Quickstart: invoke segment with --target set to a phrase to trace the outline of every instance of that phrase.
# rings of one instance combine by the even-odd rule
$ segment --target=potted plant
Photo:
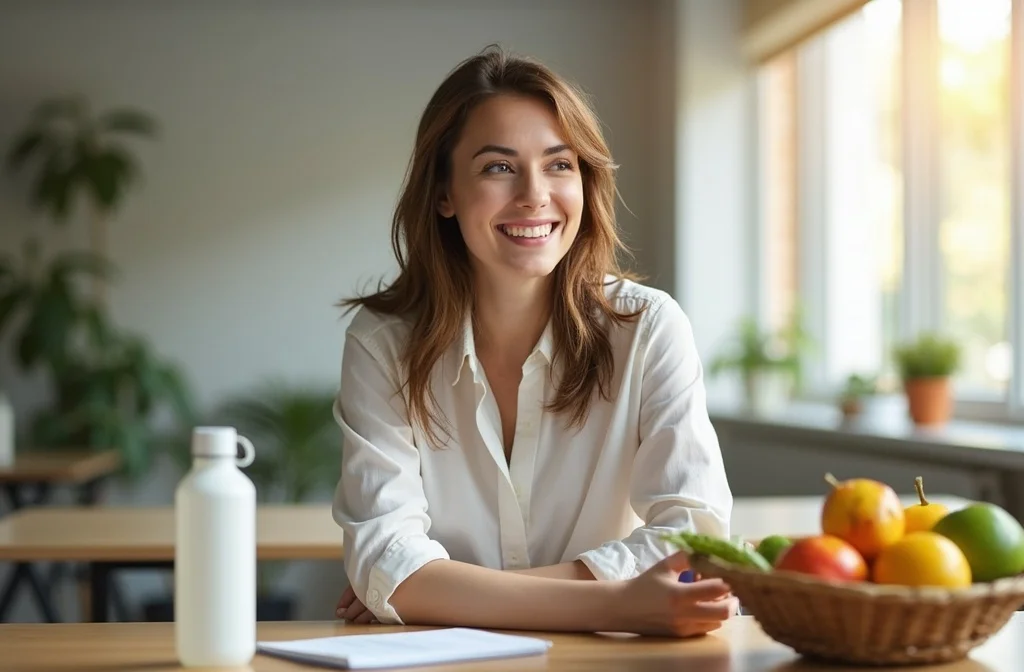
[[[763,331],[752,317],[745,317],[740,321],[734,341],[712,361],[709,370],[712,377],[727,371],[734,370],[742,377],[746,409],[757,414],[769,414],[784,405],[801,383],[801,354],[810,341],[801,325],[799,317],[795,315],[788,326],[775,332]]]
[[[340,475],[341,435],[333,416],[334,391],[316,386],[290,385],[276,378],[265,382],[251,392],[230,397],[209,414],[208,423],[233,426],[254,443],[256,458],[245,470],[256,486],[257,500],[259,504],[298,504],[310,501],[324,489],[335,486]],[[283,591],[278,582],[285,563],[260,561],[257,572],[257,619],[262,620],[291,620],[295,610],[295,597]],[[173,599],[166,596],[147,602],[144,608],[146,620],[173,620]],[[166,444],[182,472],[192,465],[187,438]]]
[[[93,116],[84,100],[72,98],[46,101],[35,109],[26,128],[14,138],[6,159],[11,171],[36,168],[31,178],[31,205],[64,226],[80,204],[87,207],[93,232],[92,250],[71,250],[47,257],[38,237],[25,241],[20,259],[11,253],[0,257],[0,339],[12,345],[15,364],[25,373],[43,372],[52,390],[52,402],[31,417],[27,437],[35,446],[117,448],[122,455],[123,474],[133,478],[146,471],[152,452],[151,420],[163,409],[171,409],[182,424],[190,426],[194,418],[189,390],[177,365],[158,356],[147,340],[116,325],[106,310],[103,287],[115,276],[113,264],[104,256],[102,227],[124,200],[138,174],[137,163],[119,138],[152,135],[155,124],[146,114],[123,107]],[[92,280],[93,293],[84,292],[83,283]]]
[[[839,396],[839,406],[844,419],[850,419],[862,414],[864,406],[864,400],[877,392],[877,377],[853,373],[848,376]]]
[[[914,423],[921,425],[938,425],[947,422],[952,413],[953,402],[950,380],[952,375],[960,366],[961,349],[958,343],[952,339],[936,333],[925,332],[912,341],[900,344],[895,348],[894,355],[907,400],[909,414]]]

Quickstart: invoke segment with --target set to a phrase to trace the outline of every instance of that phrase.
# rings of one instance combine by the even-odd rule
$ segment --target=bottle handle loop
[[[238,467],[243,468],[247,467],[253,463],[255,456],[255,450],[253,445],[249,439],[239,434],[236,437],[239,445],[241,445],[243,449],[243,456],[240,458],[236,458],[236,463]]]

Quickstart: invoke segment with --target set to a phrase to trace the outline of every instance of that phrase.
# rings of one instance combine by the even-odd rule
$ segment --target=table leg
[[[109,604],[110,572],[111,568],[108,563],[98,562],[93,562],[89,564],[90,586],[90,621],[96,623],[108,622],[109,616],[108,610]]]
[[[0,595],[0,622],[6,622],[6,615],[12,604],[19,584],[23,582],[27,583],[45,620],[50,623],[60,622],[53,604],[49,586],[38,575],[30,563],[15,563],[14,569]],[[49,483],[6,483],[2,489],[13,512],[29,506],[40,505],[48,501],[50,493]],[[34,486],[34,496],[28,496],[28,489]]]
[[[132,569],[153,570],[173,570],[173,561],[96,561],[88,563],[88,569],[90,580],[90,622],[110,622],[111,606],[119,619],[123,621],[130,620],[128,607],[116,581],[115,571]]]
[[[11,605],[18,586],[22,581],[26,582],[34,595],[37,604],[46,622],[51,623],[61,622],[57,615],[57,611],[52,602],[50,592],[37,575],[29,563],[17,563],[0,598],[0,622],[6,622],[6,613]]]

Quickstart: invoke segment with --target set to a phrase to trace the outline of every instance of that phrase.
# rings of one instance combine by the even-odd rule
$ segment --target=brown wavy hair
[[[615,367],[607,326],[633,320],[639,313],[618,313],[604,296],[605,275],[621,278],[636,277],[621,268],[616,255],[627,251],[617,233],[615,215],[615,166],[595,115],[581,91],[535,60],[509,54],[494,44],[452,70],[429,101],[419,123],[414,148],[392,223],[391,242],[400,269],[396,280],[373,293],[339,302],[347,311],[360,305],[377,313],[402,316],[410,321],[411,333],[402,355],[411,421],[419,422],[432,439],[438,440],[430,422],[443,426],[429,382],[432,368],[461,333],[467,313],[472,310],[473,275],[467,248],[458,227],[438,213],[437,205],[450,177],[452,151],[471,110],[488,98],[502,93],[532,96],[547,104],[556,116],[570,146],[578,155],[585,198],[579,230],[572,246],[554,270],[553,327],[555,361],[564,364],[556,395],[547,410],[569,414],[570,424],[579,425],[585,420],[595,390],[607,400]]]

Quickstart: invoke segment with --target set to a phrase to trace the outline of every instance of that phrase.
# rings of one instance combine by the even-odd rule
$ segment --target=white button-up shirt
[[[506,463],[498,408],[475,350],[471,325],[467,319],[462,336],[433,368],[431,386],[451,436],[446,446],[430,446],[422,429],[410,427],[400,359],[409,331],[406,321],[360,308],[347,328],[335,416],[344,436],[342,469],[333,504],[333,516],[344,532],[345,567],[356,595],[382,623],[402,623],[389,601],[397,586],[426,563],[438,559],[452,559],[496,569],[524,569],[581,559],[598,580],[633,578],[673,551],[660,537],[680,528],[728,538],[732,501],[718,441],[707,414],[702,370],[688,318],[669,294],[629,281],[615,281],[605,289],[617,310],[647,309],[637,321],[613,327],[610,336],[615,362],[611,401],[595,396],[584,426],[567,428],[565,420],[543,410],[556,391],[549,377],[554,350],[550,325],[523,366],[512,453]]]

